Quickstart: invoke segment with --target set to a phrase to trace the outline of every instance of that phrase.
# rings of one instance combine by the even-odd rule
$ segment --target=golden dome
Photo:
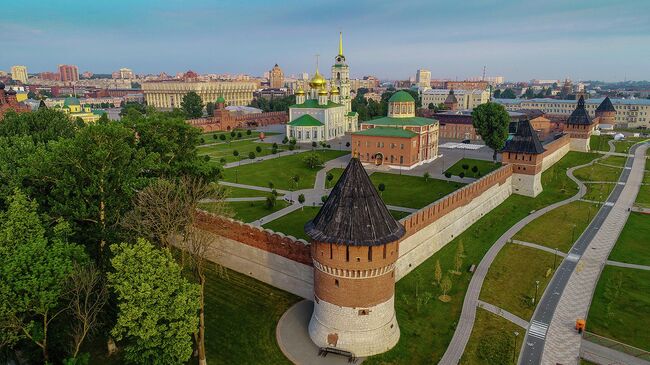
[[[317,89],[325,87],[326,83],[326,81],[324,77],[320,74],[318,70],[316,70],[316,72],[312,78],[309,82],[310,87],[313,88]]]
[[[331,91],[331,94],[334,95],[338,95],[339,93],[339,88],[337,87],[333,87]]]
[[[328,95],[328,93],[326,89],[325,88],[321,88],[318,92],[318,95]]]
[[[297,95],[305,95],[305,92],[302,87],[299,87],[297,91],[294,93]]]

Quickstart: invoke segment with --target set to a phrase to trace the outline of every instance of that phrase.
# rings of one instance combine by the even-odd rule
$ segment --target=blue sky
[[[339,30],[344,32],[344,49],[353,76],[374,75],[384,79],[404,79],[414,74],[417,68],[430,68],[433,77],[463,78],[480,75],[485,64],[488,75],[503,75],[509,80],[560,78],[614,80],[650,78],[650,0],[644,0],[533,0],[508,1],[498,0],[427,1],[333,0],[324,1],[294,0],[275,1],[139,0],[24,0],[3,2],[0,13],[0,69],[7,70],[14,64],[26,64],[30,72],[53,71],[59,63],[77,64],[81,71],[107,73],[122,67],[130,67],[137,73],[157,73],[163,71],[172,74],[190,69],[203,73],[244,73],[260,75],[277,63],[289,74],[314,71],[314,54],[321,54],[321,69],[326,71],[336,54]]]

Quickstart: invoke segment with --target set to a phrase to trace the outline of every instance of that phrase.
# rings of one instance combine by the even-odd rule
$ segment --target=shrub
[[[248,155],[248,158],[252,160],[256,158],[256,157],[255,153],[251,151]]]
[[[259,153],[263,152],[262,151],[262,148],[259,146],[256,147],[256,152]]]

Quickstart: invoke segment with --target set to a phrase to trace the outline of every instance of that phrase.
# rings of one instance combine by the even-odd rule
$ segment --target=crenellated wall
[[[569,152],[571,148],[570,139],[569,134],[565,134],[556,140],[545,145],[544,144],[545,151],[543,155],[542,169],[542,173],[552,166]]]

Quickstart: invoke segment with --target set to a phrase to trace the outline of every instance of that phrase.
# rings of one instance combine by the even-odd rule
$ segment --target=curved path
[[[601,159],[608,157],[609,153],[601,157],[593,160],[586,164],[572,167],[567,170],[566,175],[580,187],[578,193],[571,197],[562,201],[552,204],[534,212],[518,222],[505,232],[492,246],[485,255],[477,267],[473,275],[464,299],[461,316],[451,341],[439,364],[448,365],[454,365],[458,364],[468,342],[474,325],[476,314],[476,309],[479,303],[479,297],[481,289],[489,268],[499,252],[514,235],[530,222],[539,217],[552,210],[580,199],[586,194],[586,186],[572,174],[574,170],[590,165]],[[610,152],[614,150],[613,145],[610,145]]]

